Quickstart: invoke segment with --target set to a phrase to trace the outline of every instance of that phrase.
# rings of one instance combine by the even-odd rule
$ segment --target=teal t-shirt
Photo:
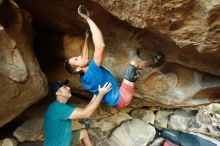
[[[106,82],[108,82],[112,84],[112,89],[106,94],[102,100],[102,102],[103,102],[111,106],[114,106],[118,104],[120,99],[120,95],[119,88],[118,84],[113,76],[108,70],[103,67],[101,67],[97,66],[94,60],[91,60],[91,61],[87,70],[85,74],[83,74],[80,76],[80,80],[82,84],[82,86],[88,90],[96,95],[99,93],[98,88],[99,84],[102,88]]]
[[[44,146],[70,146],[72,135],[72,130],[71,121],[69,118],[69,117],[76,107],[62,103],[61,103],[57,101],[53,101],[55,102],[51,103],[44,117]]]

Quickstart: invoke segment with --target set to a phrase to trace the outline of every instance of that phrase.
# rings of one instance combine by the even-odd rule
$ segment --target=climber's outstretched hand
[[[79,5],[78,10],[78,14],[83,18],[86,20],[89,18],[90,14],[87,8],[83,5]]]

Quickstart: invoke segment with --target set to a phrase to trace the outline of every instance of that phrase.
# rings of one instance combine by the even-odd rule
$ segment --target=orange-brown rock
[[[47,94],[47,81],[45,76],[41,70],[33,52],[33,37],[31,26],[32,20],[30,15],[25,11],[18,8],[16,4],[5,1],[0,7],[0,43],[0,90],[1,94],[0,101],[0,127],[11,120],[17,116],[28,107],[32,104],[36,102]]]
[[[175,41],[178,46],[183,49],[189,48],[193,48],[200,52],[205,53],[205,52],[214,53],[218,56],[220,55],[220,36],[219,32],[220,18],[219,14],[220,12],[220,0],[205,1],[207,0],[199,0],[195,2],[188,0],[179,0],[159,1],[161,0],[149,1],[142,0],[132,1],[133,0],[127,1],[113,0],[109,1],[97,0],[92,1],[97,2],[102,6],[109,12],[120,19],[125,21],[129,23],[133,26],[140,28],[150,28],[158,31],[164,34],[170,38]]]

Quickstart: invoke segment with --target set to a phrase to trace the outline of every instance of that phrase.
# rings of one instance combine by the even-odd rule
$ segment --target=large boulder
[[[10,3],[6,0],[0,7],[0,25],[0,82],[1,80],[0,89],[1,94],[0,103],[0,127],[14,118],[32,104],[36,102],[47,94],[48,89],[47,86],[47,81],[45,76],[41,70],[33,52],[33,35],[31,27],[32,20],[30,15],[25,11],[17,7],[16,3]]]
[[[175,1],[177,0],[162,1],[158,0],[152,1],[139,0],[135,1],[129,0],[130,1],[113,0],[109,1],[97,0],[92,0],[103,6],[105,10],[109,12],[120,19],[125,21],[134,26],[140,28],[150,28],[160,32],[169,36],[173,40],[174,40],[179,47],[185,49],[195,49],[200,52],[207,53],[215,53],[218,57],[220,54],[220,45],[219,38],[220,40],[219,30],[220,18],[219,14],[220,10],[220,0],[205,1],[207,0],[199,0],[195,2],[190,0],[183,0]]]
[[[122,145],[133,146],[139,145],[140,146],[144,146],[148,144],[153,141],[154,137],[156,133],[155,129],[149,125],[146,125],[146,123],[138,119],[134,119],[134,120],[124,122],[120,127],[116,128],[109,139],[113,145],[118,146]]]

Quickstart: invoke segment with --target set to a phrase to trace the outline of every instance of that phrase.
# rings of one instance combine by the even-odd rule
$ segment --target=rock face
[[[95,0],[93,1],[97,2],[102,6],[109,12],[120,19],[125,21],[136,27],[141,28],[151,28],[169,36],[180,48],[188,49],[193,48],[200,52],[205,53],[215,53],[218,57],[220,54],[220,36],[219,32],[220,18],[219,14],[220,10],[220,0],[205,1],[207,0],[199,0],[195,2],[188,0],[177,0],[163,1],[157,0],[149,2],[144,0],[130,1],[113,0],[109,1]]]
[[[207,106],[196,107],[192,108],[178,109],[171,109],[167,110],[154,108],[143,109],[130,108],[130,110],[121,110],[119,111],[111,107],[101,104],[94,114],[89,119],[91,127],[88,129],[89,135],[93,145],[98,146],[119,146],[123,145],[130,146],[144,146],[148,145],[155,146],[160,146],[164,141],[164,139],[155,133],[155,129],[147,123],[150,122],[155,125],[162,128],[167,128],[176,130],[195,134],[208,140],[219,145],[220,143],[217,139],[220,139],[220,115],[216,113],[212,112],[211,108]],[[33,114],[36,113],[44,113],[46,109],[42,109],[40,106],[36,106],[32,108],[31,107],[31,111],[26,111],[23,116],[28,117],[28,120],[26,121],[14,131],[14,135],[19,142],[24,141],[43,141],[43,125],[42,114]],[[69,104],[73,104],[79,107],[85,107],[88,103],[88,101],[73,97]],[[74,120],[72,124],[72,129],[77,130],[85,127]],[[49,102],[44,102],[39,103],[44,106],[48,106]]]
[[[1,5],[0,16],[0,78],[1,83],[0,86],[1,97],[0,100],[0,117],[5,117],[0,119],[0,127],[17,116],[28,107],[43,97],[47,94],[47,81],[45,76],[42,72],[36,59],[33,52],[33,46],[32,33],[31,26],[32,20],[30,16],[26,11],[19,9],[15,3],[10,3],[6,1]]]
[[[134,47],[142,48],[145,50],[160,50],[166,53],[168,60],[191,68],[217,75],[220,75],[219,62],[219,34],[219,0],[214,0],[210,2],[203,0],[195,2],[182,0],[178,1],[171,0],[171,1],[162,2],[158,0],[151,2],[140,0],[134,2],[132,1],[119,1],[115,0],[109,1],[104,1],[94,0],[94,2],[88,1],[75,1],[71,0],[62,2],[55,0],[52,4],[49,0],[43,1],[37,1],[33,0],[27,1],[17,0],[18,4],[28,10],[33,16],[35,20],[48,29],[68,34],[80,34],[88,26],[84,23],[83,23],[77,14],[77,8],[80,4],[84,4],[91,11],[91,16],[104,33],[105,37],[110,35],[111,41],[114,41],[115,46],[111,51],[123,49],[120,45],[122,43],[129,46],[127,49]],[[114,18],[111,14],[118,17]],[[47,11],[49,7],[51,11]]]
[[[182,106],[193,106],[215,102],[219,102],[220,90],[220,71],[219,67],[220,45],[219,26],[220,22],[219,18],[220,4],[219,0],[214,0],[210,2],[203,0],[199,0],[195,2],[187,0],[172,1],[160,1],[158,0],[151,2],[141,0],[135,1],[116,1],[118,0],[106,1],[97,0],[89,1],[62,1],[54,0],[52,4],[49,0],[39,1],[33,0],[25,1],[17,0],[18,4],[30,12],[39,26],[41,26],[39,35],[41,40],[39,44],[48,44],[39,47],[43,66],[45,66],[44,70],[48,77],[49,81],[53,82],[58,79],[62,79],[67,77],[73,80],[72,86],[75,87],[73,91],[81,94],[85,94],[85,90],[80,86],[78,76],[68,76],[63,67],[63,60],[68,57],[79,54],[79,51],[83,44],[82,35],[88,26],[82,21],[77,14],[77,8],[79,4],[83,4],[90,10],[92,19],[96,22],[104,34],[106,47],[106,57],[104,62],[104,66],[111,71],[118,81],[122,81],[126,65],[135,55],[135,48],[139,48],[139,56],[144,59],[148,59],[161,50],[166,56],[166,62],[163,66],[155,68],[147,68],[142,71],[140,79],[136,84],[136,96],[138,101],[130,104],[134,106],[159,105],[171,108]],[[50,31],[57,32],[52,34]]]

